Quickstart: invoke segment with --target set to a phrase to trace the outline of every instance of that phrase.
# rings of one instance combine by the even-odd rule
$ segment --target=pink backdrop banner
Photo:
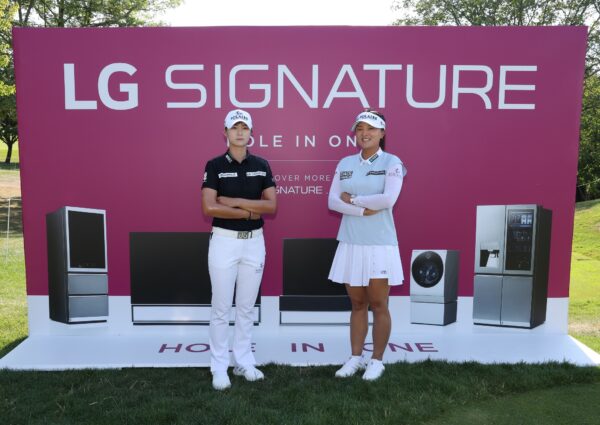
[[[492,204],[540,204],[553,211],[549,297],[568,297],[578,146],[578,134],[586,40],[585,27],[538,28],[269,27],[219,28],[53,29],[15,29],[14,36],[19,122],[27,287],[28,295],[48,295],[45,214],[66,205],[107,210],[109,295],[130,295],[129,232],[209,232],[211,221],[202,215],[200,189],[206,160],[225,152],[222,122],[227,111],[239,106],[252,113],[255,125],[252,152],[269,160],[278,183],[278,213],[266,219],[267,258],[262,295],[282,294],[282,241],[286,238],[336,237],[340,216],[327,210],[327,193],[337,160],[358,150],[352,145],[351,125],[356,114],[368,106],[382,111],[387,117],[387,150],[401,158],[409,171],[394,211],[406,280],[393,294],[409,295],[408,274],[412,249],[455,249],[460,251],[459,296],[473,295],[476,205]]]

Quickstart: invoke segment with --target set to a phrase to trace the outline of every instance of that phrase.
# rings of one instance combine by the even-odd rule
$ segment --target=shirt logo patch
[[[341,171],[340,174],[340,180],[350,179],[352,177],[353,171]]]
[[[218,176],[220,178],[225,178],[238,177],[237,171],[232,173],[219,173]]]
[[[375,153],[377,154],[375,154],[368,159],[368,162],[372,164],[379,156],[379,154]]]
[[[206,182],[207,182],[207,172],[204,172],[204,174],[203,181]]]
[[[384,170],[380,170],[378,171],[371,171],[367,172],[366,176],[373,175],[385,175],[386,173],[386,171]]]
[[[393,170],[389,171],[387,175],[393,177],[403,177],[405,174],[404,170],[402,166],[398,166]]]
[[[266,172],[264,171],[256,171],[252,172],[246,172],[246,176],[249,177],[259,176],[266,177]]]

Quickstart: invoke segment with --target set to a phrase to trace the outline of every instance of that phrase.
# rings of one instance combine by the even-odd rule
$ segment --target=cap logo
[[[232,116],[231,117],[230,119],[233,120],[240,120],[247,121],[248,119],[249,118],[245,115],[239,112],[238,112]]]
[[[225,119],[225,127],[230,129],[238,122],[244,122],[248,127],[252,128],[252,119],[249,113],[239,109],[237,110],[233,110],[228,113]]]
[[[362,112],[357,116],[354,124],[351,130],[354,131],[359,123],[363,122],[368,124],[375,128],[379,128],[380,129],[385,130],[386,125],[384,120],[376,114],[369,112]]]

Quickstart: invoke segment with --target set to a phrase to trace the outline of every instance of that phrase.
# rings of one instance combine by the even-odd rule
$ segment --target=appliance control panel
[[[509,210],[507,216],[506,248],[505,265],[505,270],[519,270],[526,271],[531,270],[534,235],[535,209],[525,209],[523,210]]]

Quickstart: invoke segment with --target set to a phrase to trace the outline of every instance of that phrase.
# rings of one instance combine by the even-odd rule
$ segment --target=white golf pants
[[[229,322],[235,288],[235,299],[236,309],[234,333],[232,351],[235,365],[256,365],[251,345],[251,336],[253,325],[253,312],[261,281],[264,268],[265,252],[264,239],[262,234],[249,239],[239,239],[213,233],[209,246],[208,264],[212,290],[212,304],[209,334],[209,338],[211,357],[211,371],[225,371],[228,367],[230,362],[229,349]]]

